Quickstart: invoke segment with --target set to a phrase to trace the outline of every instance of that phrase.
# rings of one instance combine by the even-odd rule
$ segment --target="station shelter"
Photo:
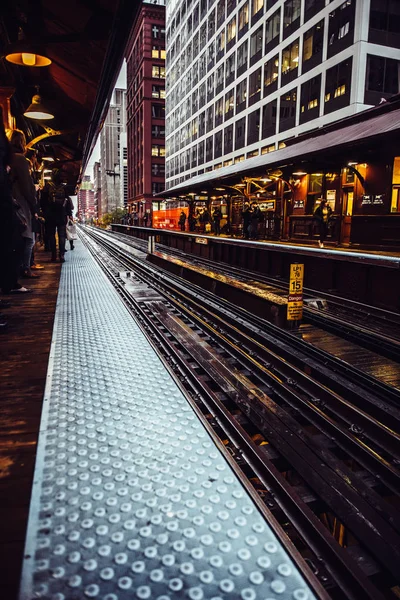
[[[173,208],[186,210],[188,215],[199,206],[206,205],[211,213],[213,205],[219,204],[223,213],[222,232],[239,237],[243,234],[242,211],[245,202],[257,203],[263,215],[259,225],[259,239],[288,240],[307,243],[317,239],[318,231],[313,215],[323,197],[332,209],[327,241],[337,245],[393,249],[400,248],[400,94],[380,105],[286,142],[286,146],[232,166],[198,175],[163,193],[163,199],[153,204],[154,226],[175,229],[173,217],[168,223],[168,213]],[[162,204],[165,214],[158,212]]]

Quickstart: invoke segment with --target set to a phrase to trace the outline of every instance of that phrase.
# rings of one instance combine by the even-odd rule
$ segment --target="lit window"
[[[159,58],[159,50],[155,48],[153,48],[152,51],[152,58]]]
[[[264,4],[264,0],[253,0],[252,5],[252,16],[253,16],[259,12],[261,10],[262,10]]]
[[[159,146],[157,145],[153,145],[152,148],[152,156],[159,156]]]
[[[308,102],[308,108],[309,110],[317,107],[318,105],[318,99],[316,98]]]
[[[326,94],[325,95],[325,102],[326,102],[330,101],[331,95],[332,94],[328,93]]]
[[[340,97],[346,93],[346,85],[344,84],[336,88],[334,94],[334,98]]]
[[[236,17],[235,17],[228,23],[227,30],[227,43],[228,43],[235,38],[236,34]]]

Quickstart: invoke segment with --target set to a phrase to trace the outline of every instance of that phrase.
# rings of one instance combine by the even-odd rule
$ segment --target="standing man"
[[[222,216],[220,208],[217,205],[214,210],[212,214],[213,223],[214,225],[214,231],[215,235],[220,235],[221,232],[220,227],[220,223]]]
[[[52,174],[52,181],[47,187],[46,217],[46,226],[48,234],[49,243],[51,254],[51,262],[56,262],[56,240],[55,236],[57,231],[58,237],[59,259],[61,263],[65,262],[66,225],[68,219],[72,217],[73,206],[72,201],[67,195],[62,180],[60,169],[55,169]]]
[[[180,230],[183,232],[185,231],[186,221],[186,215],[184,211],[182,209],[178,222],[180,226]]]
[[[243,236],[245,239],[249,239],[250,232],[249,231],[251,216],[251,210],[250,205],[248,201],[247,200],[244,204],[242,212],[243,226]]]

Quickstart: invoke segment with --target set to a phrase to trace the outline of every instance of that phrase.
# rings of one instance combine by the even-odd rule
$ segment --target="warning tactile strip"
[[[78,242],[62,270],[38,451],[20,595],[20,600],[42,599],[63,600],[98,598],[105,600],[146,599],[169,600],[176,599],[311,600],[315,597],[230,466],[88,251]]]

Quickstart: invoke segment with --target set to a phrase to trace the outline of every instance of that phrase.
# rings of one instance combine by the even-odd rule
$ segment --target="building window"
[[[249,20],[249,2],[247,1],[242,7],[239,11],[238,20],[238,36],[240,37],[247,31]]]
[[[255,103],[260,100],[261,94],[261,67],[260,67],[250,75],[249,80],[249,106]]]
[[[261,14],[261,11],[263,11],[264,4],[264,0],[252,0],[252,7],[251,11],[252,17],[253,17],[259,13]]]
[[[234,52],[227,58],[226,62],[225,83],[226,86],[233,82],[235,77],[235,54]]]
[[[206,162],[208,162],[212,160],[213,158],[213,136],[209,136],[206,140]]]
[[[279,132],[285,131],[294,127],[296,123],[296,110],[297,96],[296,89],[293,90],[281,96],[280,101],[279,124]]]
[[[208,40],[210,40],[213,36],[215,32],[215,10],[212,10],[209,14],[207,19],[208,27]]]
[[[257,30],[250,38],[250,64],[252,65],[256,63],[260,59],[262,54],[263,40],[263,28],[261,25]]]
[[[153,25],[152,28],[152,37],[156,39],[165,39],[165,28],[162,28],[157,25]]]
[[[216,127],[222,124],[223,120],[224,104],[223,97],[216,102],[215,107],[215,127]]]
[[[207,133],[213,130],[214,126],[214,105],[212,105],[206,109],[206,131]]]
[[[233,124],[228,126],[224,129],[224,154],[227,154],[233,151]]]
[[[217,6],[217,30],[225,21],[225,4],[226,6],[225,0],[219,0]]]
[[[400,48],[400,3],[396,0],[371,0],[369,42]]]
[[[260,133],[260,109],[257,109],[248,115],[247,141],[247,145],[255,143],[259,141]]]
[[[217,94],[222,91],[224,84],[224,64],[223,64],[217,69],[216,74],[216,83],[215,81],[216,89],[216,94]]]
[[[283,12],[284,16],[284,37],[288,37],[294,31],[298,28],[300,21],[300,16],[301,0],[287,0],[284,4],[284,8]]]
[[[165,99],[165,89],[166,88],[155,85],[153,85],[152,88],[152,97],[154,98],[158,98]]]
[[[285,81],[282,80],[282,85],[288,81],[293,79],[297,73],[297,69],[299,61],[299,40],[295,40],[294,42],[287,47],[282,51],[282,63],[281,68],[282,74],[285,78]],[[289,74],[293,75],[288,79]]]
[[[305,0],[305,22],[312,18],[312,17],[320,11],[325,7],[325,0]]]
[[[152,104],[152,117],[159,119],[164,119],[165,117],[165,105],[161,104]]]
[[[165,66],[156,65],[152,65],[152,77],[155,78],[165,78]]]
[[[164,138],[165,136],[165,128],[164,126],[154,125],[152,127],[152,137],[155,138]]]
[[[279,72],[279,55],[277,55],[266,62],[264,66],[264,97],[277,89],[278,76]]]
[[[321,91],[321,74],[305,82],[301,87],[300,110],[300,124],[304,123],[319,116],[319,103]]]
[[[321,21],[304,34],[303,41],[303,72],[306,72],[318,64],[320,64],[322,60],[324,29],[324,21]]]
[[[232,89],[227,93],[225,95],[225,121],[232,117],[234,112],[234,89]]]
[[[266,24],[266,53],[272,48],[279,44],[280,28],[280,10],[278,10],[269,18]]]
[[[199,116],[199,137],[203,136],[205,133],[205,111],[203,111]]]
[[[162,146],[157,144],[153,144],[152,147],[152,156],[155,157],[165,157],[165,146]]]
[[[249,42],[245,41],[239,47],[237,51],[237,77],[238,77],[247,70],[248,64],[248,43]]]
[[[247,79],[242,80],[237,86],[236,91],[236,113],[240,112],[246,108],[247,86]]]
[[[392,59],[370,55],[367,55],[366,95],[365,96],[365,102],[368,104],[377,104],[382,97],[387,97],[400,93],[400,61]]]
[[[223,28],[217,37],[217,61],[223,56],[225,48],[225,29],[224,30]]]
[[[222,147],[223,133],[224,132],[220,131],[214,135],[214,159],[218,158],[222,156]]]
[[[244,117],[236,121],[235,126],[235,150],[237,150],[245,146],[245,142],[246,120],[246,118]]]
[[[161,177],[165,176],[165,164],[163,163],[160,164],[156,163],[152,163],[152,175]]]
[[[236,16],[230,20],[227,26],[227,44],[228,48],[234,43],[236,36]]]
[[[355,15],[355,0],[345,0],[336,10],[329,14],[328,47],[328,58],[335,55],[351,45],[353,43]]]
[[[325,106],[324,113],[327,114],[348,105],[350,101],[350,92],[352,72],[352,57],[342,62],[327,70],[326,75],[325,98]]]
[[[152,194],[155,195],[164,191],[164,184],[159,182],[152,182]]]

